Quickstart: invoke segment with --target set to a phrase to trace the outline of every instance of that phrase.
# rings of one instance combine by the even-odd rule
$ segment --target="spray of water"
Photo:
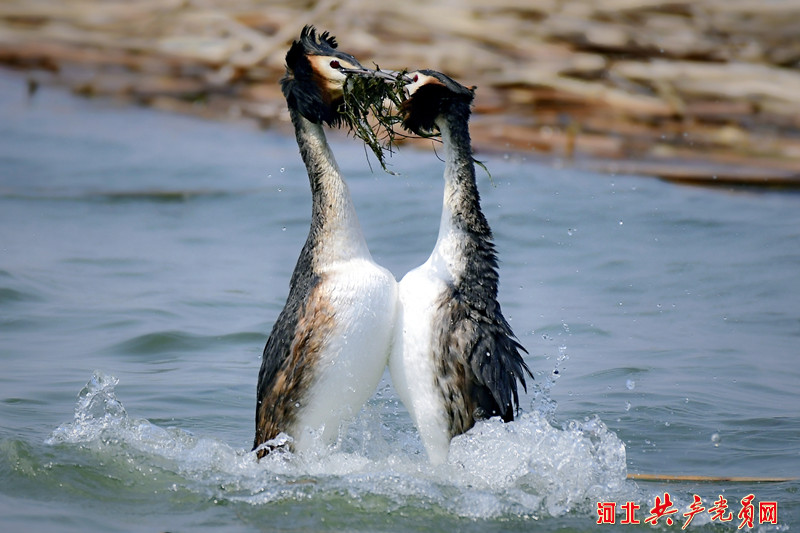
[[[195,436],[178,428],[167,428],[130,416],[114,392],[118,379],[96,371],[78,397],[73,420],[55,429],[46,443],[53,446],[78,446],[100,456],[102,461],[133,464],[136,470],[156,471],[166,490],[185,490],[216,501],[244,502],[256,505],[290,500],[345,498],[359,505],[374,505],[376,497],[384,509],[407,507],[437,508],[460,517],[478,518],[559,516],[572,511],[593,513],[596,501],[616,498],[625,488],[626,467],[625,446],[598,418],[569,422],[558,428],[551,422],[552,412],[532,410],[509,424],[497,419],[479,422],[471,431],[453,439],[448,463],[432,468],[412,426],[393,420],[387,423],[380,408],[367,408],[341,435],[338,444],[299,455],[280,449],[258,462],[248,448],[236,448],[212,436]]]

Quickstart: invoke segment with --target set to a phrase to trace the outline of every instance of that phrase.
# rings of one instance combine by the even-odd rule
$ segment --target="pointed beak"
[[[365,68],[361,68],[340,68],[341,72],[348,74],[352,74],[367,77],[379,78],[389,82],[394,82],[399,79],[409,83],[413,81],[403,72],[377,69],[377,70]]]

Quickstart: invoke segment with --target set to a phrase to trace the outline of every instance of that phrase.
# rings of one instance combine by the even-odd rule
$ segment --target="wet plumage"
[[[375,264],[368,249],[347,187],[325,137],[322,124],[338,125],[344,120],[337,111],[346,77],[341,68],[362,69],[356,58],[336,50],[336,40],[326,32],[318,35],[313,28],[307,26],[286,55],[287,73],[281,83],[294,127],[300,153],[307,170],[312,193],[312,214],[310,231],[291,278],[289,295],[265,346],[258,380],[254,446],[260,458],[270,451],[270,441],[282,433],[292,436],[295,451],[305,451],[319,439],[328,444],[337,438],[340,422],[355,416],[375,389],[385,368],[389,352],[396,306],[396,281],[387,270]]]
[[[393,382],[419,430],[428,455],[433,462],[445,462],[452,437],[467,431],[480,419],[498,416],[510,422],[519,404],[517,382],[526,387],[525,374],[532,376],[519,351],[525,351],[516,339],[497,302],[498,278],[496,254],[489,225],[481,210],[468,127],[473,92],[434,70],[408,74],[414,80],[407,88],[409,95],[402,108],[405,127],[418,134],[441,130],[445,153],[445,185],[441,223],[437,242],[428,260],[405,276],[399,286],[400,306],[390,364]]]

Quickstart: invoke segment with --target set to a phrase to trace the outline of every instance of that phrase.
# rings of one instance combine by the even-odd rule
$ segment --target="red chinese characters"
[[[727,499],[720,495],[719,494],[719,498],[714,503],[714,504],[708,511],[711,515],[711,521],[718,520],[722,522],[729,521],[733,520],[732,513],[726,509],[728,509]],[[724,514],[727,510],[727,515]]]
[[[642,522],[635,518],[635,511],[641,507],[633,502],[630,501],[625,503],[622,507],[625,511],[625,518],[619,522],[622,524],[638,524]]]
[[[763,501],[758,503],[756,515],[755,494],[748,494],[739,501],[741,506],[736,517],[740,522],[737,529],[752,528],[756,525],[756,517],[759,524],[778,524],[777,511],[777,502]],[[729,509],[728,501],[724,496],[720,495],[707,510],[704,506],[701,497],[693,494],[693,500],[682,514],[685,519],[681,529],[686,529],[695,517],[701,513],[708,512],[710,516],[710,521],[728,522],[734,519],[733,511]],[[672,499],[669,493],[665,492],[662,497],[657,495],[654,499],[654,504],[644,522],[656,526],[662,518],[668,527],[674,524],[673,514],[678,513],[678,509],[674,507]],[[597,502],[598,524],[616,524],[616,502]],[[636,517],[636,510],[642,508],[634,502],[629,501],[620,506],[621,510],[625,511],[624,518],[619,521],[620,524],[638,524],[642,523]]]
[[[693,503],[689,506],[689,510],[682,515],[688,518],[687,519],[681,529],[685,529],[693,519],[695,515],[705,511],[705,507],[702,506],[702,501],[699,495],[694,495],[693,499]]]
[[[759,524],[763,524],[767,523],[772,524],[777,524],[777,502],[765,502],[759,502]]]
[[[615,510],[616,502],[598,502],[597,507],[598,519],[597,524],[615,524]]]
[[[741,521],[737,529],[742,529],[745,525],[749,528],[753,528],[755,510],[752,502],[754,498],[754,494],[749,494],[741,500],[741,509],[737,516]]]
[[[666,516],[666,524],[669,526],[673,524],[673,519],[667,515],[679,512],[674,508],[669,493],[664,493],[664,498],[663,502],[657,495],[655,498],[655,505],[650,511],[650,515],[645,519],[645,523],[649,523],[652,525],[656,525],[659,519]]]

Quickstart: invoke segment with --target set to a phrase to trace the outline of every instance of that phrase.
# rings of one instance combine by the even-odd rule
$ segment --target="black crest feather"
[[[329,56],[343,60],[354,66],[361,66],[353,56],[337,50],[338,44],[335,37],[327,31],[320,33],[311,25],[307,25],[301,31],[300,38],[294,41],[286,55],[286,73],[281,82],[281,88],[289,107],[298,111],[309,120],[315,123],[326,123],[332,126],[338,126],[344,121],[338,110],[338,105],[341,100],[335,101],[325,94],[319,86],[309,56]]]
[[[322,32],[318,37],[315,27],[311,25],[305,25],[301,32],[300,40],[305,47],[308,53],[319,55],[332,55],[332,53],[338,46],[336,38],[327,31]]]
[[[460,84],[451,78],[439,72],[430,70],[419,70],[423,74],[435,78],[439,83],[432,82],[419,87],[415,93],[402,104],[401,109],[403,116],[403,126],[408,130],[416,134],[422,135],[429,134],[436,130],[435,119],[442,115],[466,114],[467,119],[470,112],[470,106],[474,98],[474,88],[468,88]]]

